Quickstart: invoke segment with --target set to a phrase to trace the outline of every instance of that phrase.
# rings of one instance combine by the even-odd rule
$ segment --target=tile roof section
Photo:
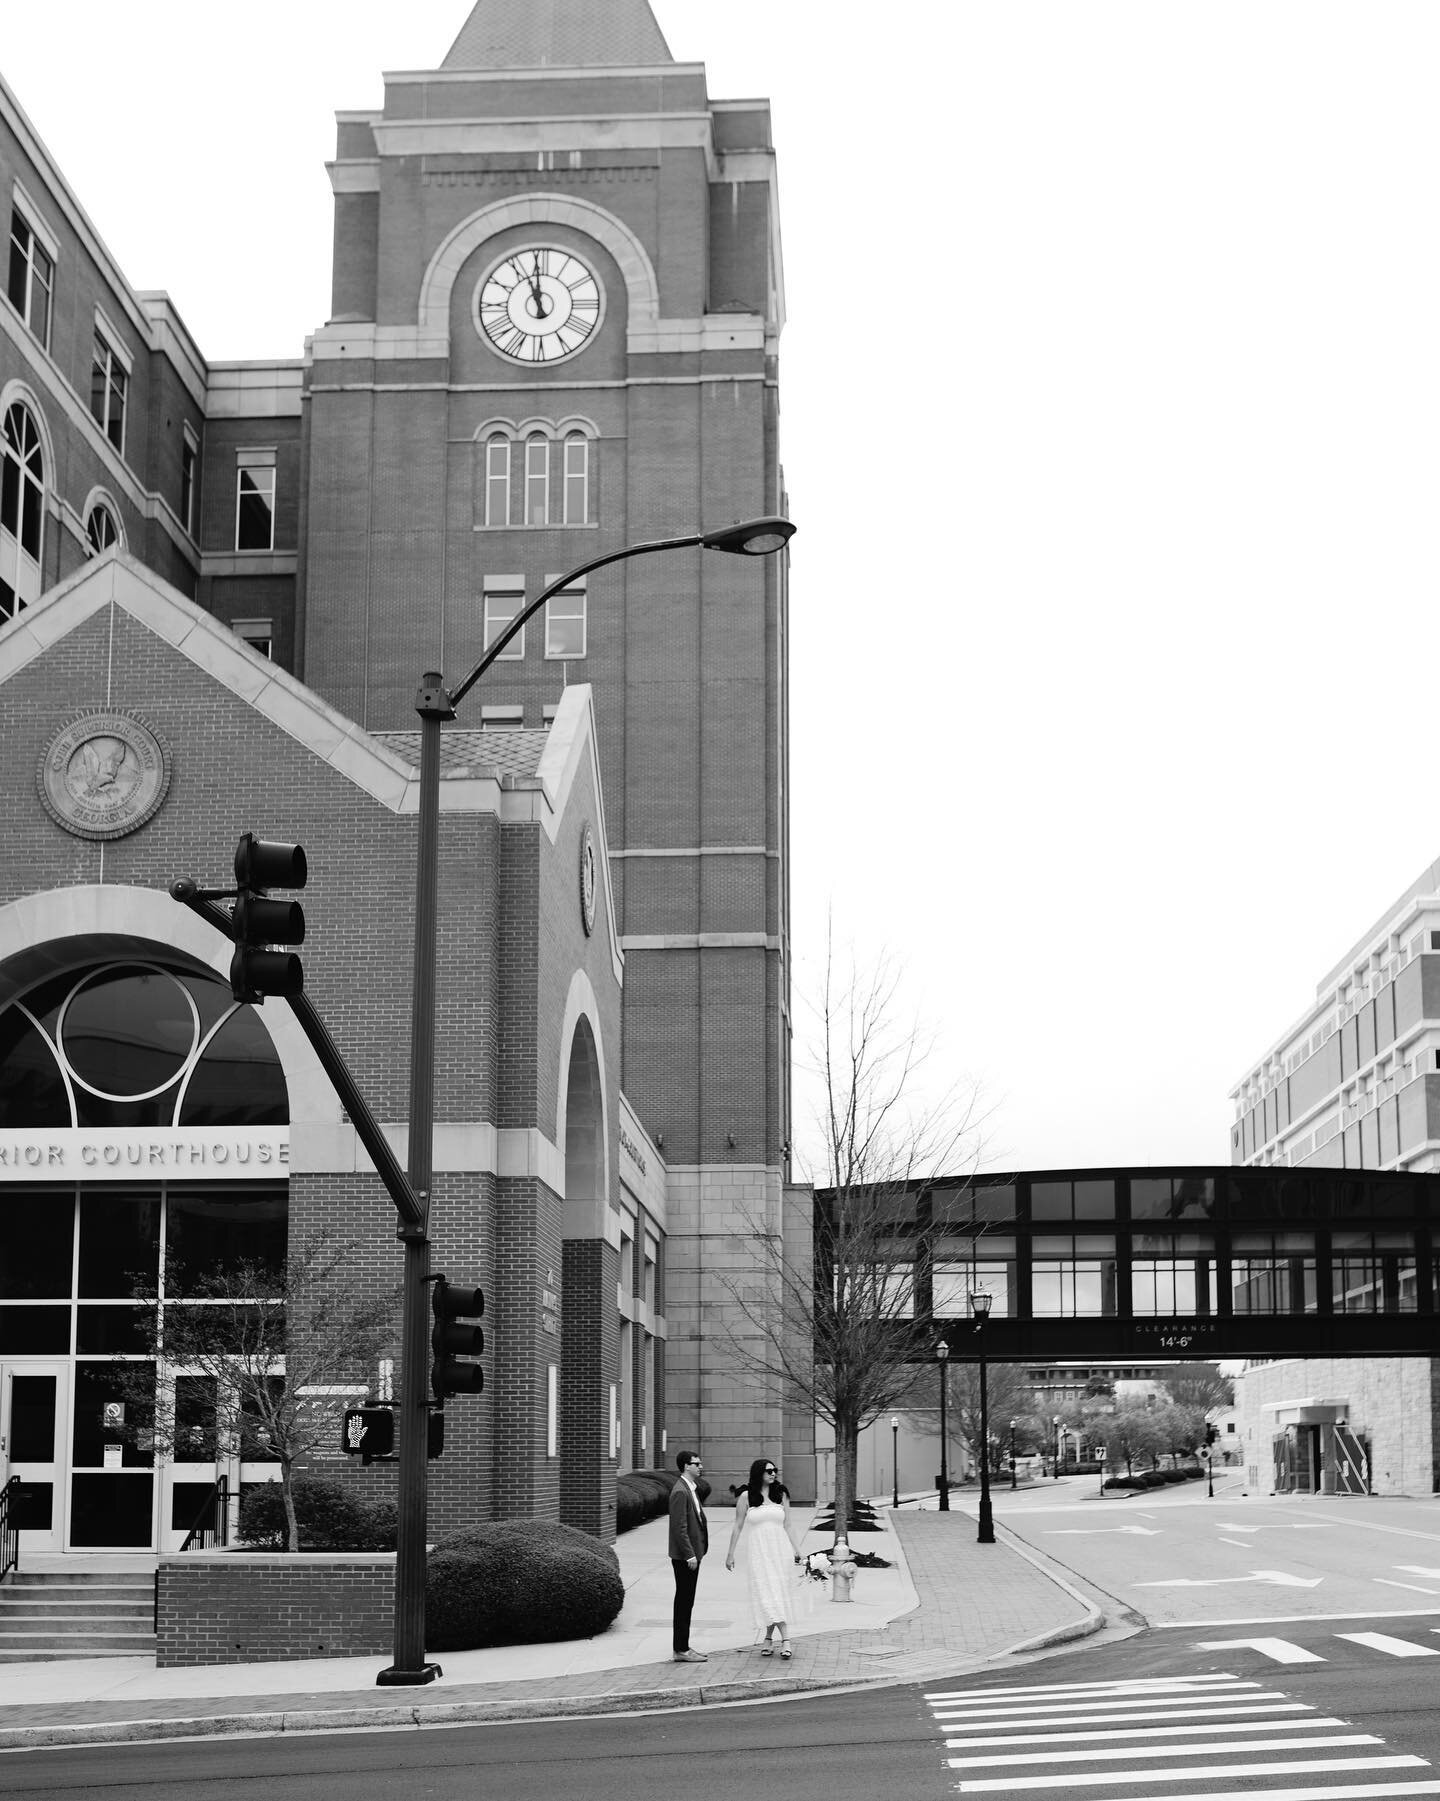
[[[441,779],[467,777],[494,772],[501,777],[535,777],[549,736],[549,729],[449,727],[441,730]],[[379,731],[370,735],[398,756],[418,768],[420,760],[420,732],[416,730]]]
[[[612,67],[646,67],[669,64],[674,60],[646,0],[478,0],[441,66],[445,70],[475,70]]]

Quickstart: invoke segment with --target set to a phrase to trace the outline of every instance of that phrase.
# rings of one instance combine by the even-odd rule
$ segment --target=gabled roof
[[[670,64],[674,61],[647,0],[478,0],[441,66],[446,71],[550,68],[643,67]]]

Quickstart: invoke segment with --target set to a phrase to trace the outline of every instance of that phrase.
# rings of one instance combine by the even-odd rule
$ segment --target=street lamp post
[[[891,1422],[892,1434],[892,1504],[897,1510],[900,1504],[898,1489],[898,1432],[899,1422],[897,1417],[892,1416]]]
[[[1012,1491],[1017,1488],[1017,1468],[1015,1435],[1017,1422],[1012,1418],[1009,1423],[1009,1436],[1008,1453],[1009,1471]]]
[[[768,516],[714,531],[639,543],[590,559],[547,584],[533,602],[519,611],[457,687],[447,689],[441,672],[424,673],[414,706],[420,719],[420,769],[409,1102],[409,1183],[421,1211],[420,1219],[402,1222],[397,1234],[405,1245],[397,1470],[398,1518],[393,1663],[376,1678],[381,1685],[419,1685],[439,1675],[438,1666],[424,1662],[427,1441],[426,1367],[428,1346],[429,1212],[433,1175],[435,1023],[437,959],[439,795],[441,723],[455,718],[458,704],[533,615],[554,596],[601,567],[636,557],[684,548],[710,549],[736,555],[769,556],[781,550],[796,530],[787,518]]]
[[[940,1405],[940,1460],[938,1510],[950,1511],[947,1448],[948,1431],[947,1420],[947,1365],[949,1353],[948,1343],[942,1338],[936,1346],[936,1355],[939,1365]]]
[[[984,1334],[984,1327],[989,1317],[993,1298],[988,1291],[975,1291],[970,1294],[970,1303],[975,1322],[979,1360],[980,1388],[980,1485],[978,1543],[991,1544],[995,1542],[989,1479],[988,1389]]]
[[[1060,1474],[1061,1416],[1053,1416],[1052,1422],[1054,1429],[1054,1452],[1052,1468],[1052,1477],[1058,1481]]]
[[[1207,1498],[1213,1498],[1213,1460],[1211,1451],[1207,1448],[1201,1452],[1206,1462],[1207,1484]]]

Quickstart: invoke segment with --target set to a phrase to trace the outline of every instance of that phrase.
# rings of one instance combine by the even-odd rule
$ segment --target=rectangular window
[[[9,299],[32,334],[47,350],[53,299],[55,262],[53,255],[42,243],[26,216],[17,207],[12,210],[12,221],[7,292]]]
[[[1235,1314],[1271,1315],[1317,1311],[1317,1265],[1313,1235],[1302,1233],[1235,1233],[1232,1238],[1231,1274],[1232,1286],[1232,1309]]]
[[[481,710],[481,730],[520,730],[523,726],[523,709],[518,706],[484,706]]]
[[[523,576],[496,577],[486,577],[484,597],[484,648],[488,650],[517,616],[523,611],[525,602]],[[523,625],[503,651],[499,652],[498,660],[524,660],[525,629]]]
[[[589,440],[582,435],[573,434],[564,440],[563,452],[564,524],[569,525],[582,525],[588,523],[588,510]]]
[[[1113,1237],[1077,1237],[1073,1239],[1049,1237],[1035,1239],[1032,1269],[1032,1313],[1037,1317],[1080,1317],[1113,1316],[1116,1312],[1116,1268]]]
[[[1136,1234],[1132,1244],[1131,1289],[1133,1315],[1150,1317],[1180,1315],[1213,1314],[1216,1309],[1217,1282],[1213,1242],[1206,1234]]]
[[[240,451],[238,455],[236,517],[236,551],[271,551],[274,546],[274,521],[276,486],[275,452],[271,451]]]
[[[510,441],[498,436],[490,439],[485,446],[485,522],[488,527],[508,526],[510,522]]]
[[[1335,1231],[1332,1240],[1332,1303],[1335,1313],[1412,1312],[1417,1310],[1417,1257],[1413,1235],[1406,1233],[1374,1233],[1363,1231]]]
[[[190,429],[187,425],[184,429],[181,453],[180,520],[185,531],[193,538],[195,534],[196,516],[196,480],[198,461],[198,443]]]
[[[116,450],[123,455],[125,419],[129,377],[126,361],[113,343],[97,327],[93,342],[91,384],[91,407],[92,415]]]
[[[547,1366],[547,1428],[546,1437],[548,1457],[553,1458],[558,1455],[558,1367],[552,1364]]]
[[[539,435],[527,440],[525,448],[525,521],[529,526],[548,525],[549,497],[549,440]]]
[[[585,657],[587,648],[587,598],[585,581],[582,577],[577,584],[553,596],[546,604],[545,657],[552,659],[577,659]],[[555,578],[546,576],[547,585]]]
[[[273,658],[273,622],[268,618],[249,619],[236,619],[231,622],[231,630],[262,657]]]

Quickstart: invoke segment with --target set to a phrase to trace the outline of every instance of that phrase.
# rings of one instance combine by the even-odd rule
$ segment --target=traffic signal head
[[[304,914],[299,902],[268,899],[265,891],[271,887],[304,888],[308,873],[306,857],[302,846],[260,839],[248,832],[239,839],[234,860],[237,895],[232,916],[232,931],[237,947],[231,962],[231,992],[236,1001],[262,1003],[265,995],[292,996],[303,991],[303,969],[299,956],[272,947],[297,944],[304,941]]]
[[[443,1403],[447,1396],[479,1393],[483,1388],[483,1368],[476,1360],[484,1351],[484,1335],[482,1327],[466,1322],[482,1316],[484,1311],[483,1291],[477,1287],[459,1287],[440,1276],[434,1279],[432,1306],[434,1321],[431,1338],[433,1356],[431,1368],[431,1387],[434,1397]]]

